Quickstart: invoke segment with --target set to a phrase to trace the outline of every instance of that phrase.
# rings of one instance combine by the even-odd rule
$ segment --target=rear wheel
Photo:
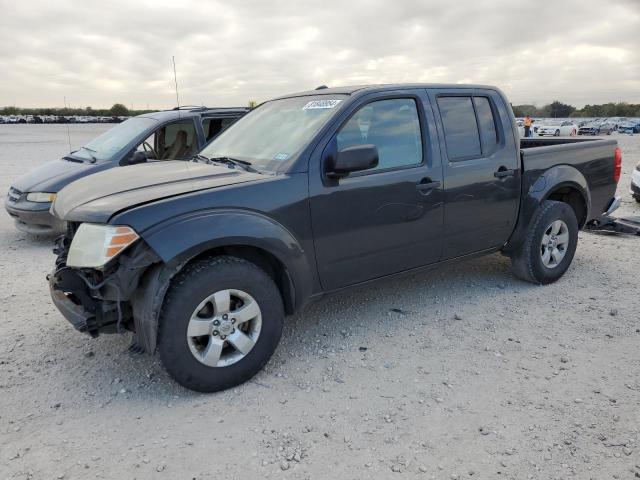
[[[200,260],[189,265],[173,279],[161,311],[158,338],[158,348],[163,365],[170,375],[180,384],[190,389],[203,392],[212,392],[226,389],[245,382],[258,372],[269,360],[278,344],[281,336],[284,317],[283,303],[279,290],[269,275],[254,264],[236,257],[222,256]]]
[[[570,265],[576,250],[578,235],[578,223],[573,209],[566,203],[548,200],[542,203],[538,208],[529,227],[525,241],[512,256],[512,270],[517,277],[533,283],[546,284],[556,281],[564,274]]]

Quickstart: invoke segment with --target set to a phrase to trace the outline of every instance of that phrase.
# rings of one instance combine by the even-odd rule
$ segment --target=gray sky
[[[0,106],[61,106],[65,95],[73,107],[107,107],[118,101],[134,108],[163,108],[175,106],[171,56],[176,55],[181,103],[217,106],[245,105],[249,99],[263,100],[289,92],[310,89],[322,84],[332,86],[368,83],[409,82],[467,82],[495,84],[503,89],[514,104],[547,102],[556,99],[577,105],[615,101],[640,102],[640,0],[413,0],[287,1],[91,0],[0,0]]]

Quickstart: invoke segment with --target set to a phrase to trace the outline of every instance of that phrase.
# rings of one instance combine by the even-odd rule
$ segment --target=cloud
[[[557,99],[578,105],[611,101],[640,102],[640,50],[637,43],[640,24],[640,3],[636,0],[565,0],[561,2],[533,2],[460,0],[447,2],[428,0],[385,1],[367,0],[309,2],[273,1],[154,1],[34,0],[27,2],[0,0],[3,15],[0,19],[0,105],[58,106],[65,95],[73,106],[105,107],[118,101],[136,107],[167,108],[175,104],[171,55],[176,55],[181,103],[218,106],[243,105],[250,99],[263,100],[289,92],[309,89],[321,84],[334,85],[399,82],[468,82],[493,84],[503,88],[513,103],[542,103]]]

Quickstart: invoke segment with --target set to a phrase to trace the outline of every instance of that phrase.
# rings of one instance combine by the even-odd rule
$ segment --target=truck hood
[[[70,221],[105,223],[116,213],[147,203],[187,193],[253,181],[264,178],[262,174],[248,172],[238,169],[222,166],[182,161],[164,161],[156,163],[142,164],[112,169],[77,180],[60,191],[52,207],[52,213],[59,218]]]
[[[78,178],[85,176],[105,168],[104,164],[94,164],[75,162],[60,159],[58,160],[50,161],[20,177],[12,183],[12,186],[22,192],[47,192],[56,193],[65,186]]]

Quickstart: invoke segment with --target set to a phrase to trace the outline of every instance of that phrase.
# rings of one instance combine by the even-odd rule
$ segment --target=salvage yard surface
[[[33,239],[15,230],[7,213],[2,211],[0,223],[0,479],[85,479],[90,478],[245,479],[266,478],[319,479],[419,478],[432,479],[596,479],[640,477],[640,237],[581,233],[574,264],[559,282],[545,287],[523,283],[510,274],[510,261],[498,254],[440,269],[374,284],[320,301],[286,322],[283,339],[270,364],[250,382],[223,393],[204,395],[184,390],[171,380],[154,357],[128,355],[129,336],[102,336],[95,340],[75,332],[51,304],[45,279],[54,262],[50,239]],[[13,179],[48,160],[55,159],[76,148],[110,126],[106,125],[70,125],[39,125],[0,125],[0,190],[4,195]],[[617,193],[624,198],[618,216],[640,215],[640,207],[628,193],[631,172],[640,158],[640,136],[615,135],[623,151],[623,173]]]

